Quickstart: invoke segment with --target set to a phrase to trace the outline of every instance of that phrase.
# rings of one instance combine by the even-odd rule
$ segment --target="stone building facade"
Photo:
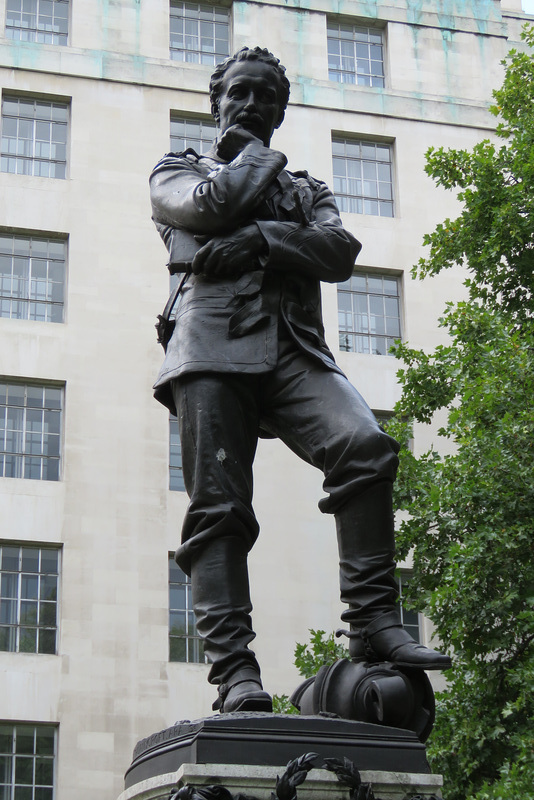
[[[209,714],[214,696],[193,627],[185,578],[168,565],[177,544],[187,497],[181,489],[179,445],[167,412],[152,399],[151,387],[162,359],[153,326],[170,290],[165,251],[150,220],[147,177],[155,162],[169,149],[202,148],[213,135],[206,87],[215,61],[245,44],[266,46],[281,58],[291,82],[290,106],[272,145],[288,154],[290,169],[306,169],[336,190],[345,224],[364,244],[353,280],[343,287],[323,286],[326,335],[338,361],[378,415],[390,412],[397,398],[396,362],[386,351],[398,334],[416,346],[431,348],[443,340],[436,323],[446,300],[459,295],[462,277],[457,271],[421,283],[411,280],[410,269],[420,256],[423,234],[457,210],[455,198],[436,188],[424,172],[424,154],[429,146],[469,147],[492,134],[494,123],[487,106],[502,77],[501,58],[517,41],[526,16],[519,0],[291,0],[223,1],[218,5],[170,0],[0,0],[0,80],[2,95],[2,144],[0,182],[0,677],[0,799],[5,800],[115,800],[136,740],[177,721]],[[268,690],[288,694],[300,680],[292,663],[295,642],[307,640],[309,628],[334,630],[340,614],[333,519],[317,512],[322,478],[274,441],[261,442],[257,458],[255,506],[263,531],[250,559],[257,650]],[[433,439],[434,431],[417,429],[414,447],[423,451]],[[422,639],[430,637],[424,620],[419,621]]]

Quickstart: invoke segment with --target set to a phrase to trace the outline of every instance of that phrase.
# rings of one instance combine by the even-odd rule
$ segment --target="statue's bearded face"
[[[239,124],[268,146],[274,130],[281,124],[284,114],[279,102],[279,80],[276,71],[269,65],[259,60],[247,60],[234,63],[228,68],[223,80],[223,90],[220,96],[219,107],[220,127],[222,131],[235,124]]]

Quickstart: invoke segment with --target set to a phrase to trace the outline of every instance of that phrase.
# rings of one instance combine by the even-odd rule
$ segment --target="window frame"
[[[387,219],[395,219],[397,202],[395,188],[395,161],[394,140],[373,138],[365,135],[341,133],[333,131],[331,137],[333,182],[334,194],[339,210],[345,213],[353,213]],[[370,158],[371,150],[377,155],[383,155],[386,150],[389,158]],[[375,202],[377,211],[370,210]],[[374,195],[372,187],[377,187]],[[358,184],[362,185],[358,193]],[[389,208],[391,213],[385,213]],[[343,171],[339,168],[343,165]]]
[[[327,62],[328,79],[332,82],[357,88],[381,89],[386,88],[387,82],[386,59],[386,24],[381,24],[375,20],[367,20],[327,15],[326,22]],[[342,62],[344,56],[341,45],[343,41],[352,42],[352,54],[345,54],[345,57],[354,58],[354,69],[343,69]],[[362,50],[362,45],[367,45],[368,55],[369,71],[366,73],[358,71],[358,59],[363,60],[362,55],[358,56],[358,44]],[[381,63],[382,74],[373,74],[371,65],[378,60],[372,58],[372,46],[379,46],[381,50]],[[340,63],[339,69],[332,68],[330,64],[332,56],[339,57]],[[331,53],[330,42],[340,42],[339,53]],[[352,28],[352,36],[343,36],[341,30],[343,28]],[[339,36],[333,36],[333,29],[337,25]],[[380,38],[380,43],[370,40],[373,35]],[[343,80],[344,76],[353,76],[354,80]],[[357,34],[363,35],[365,31],[366,38],[357,39]],[[336,79],[332,73],[339,73],[341,79]],[[369,83],[358,79],[369,77]]]
[[[8,16],[10,9],[8,9],[9,0],[6,1],[5,21],[5,37],[10,40],[41,44],[49,44],[55,46],[67,46],[69,42],[70,25],[71,17],[71,4],[70,0],[51,0],[54,6],[66,6],[67,12],[66,16],[60,18],[66,20],[66,32],[60,31],[47,31],[46,28],[39,27],[39,13],[42,0],[35,0],[36,4],[36,26],[34,27],[19,25],[12,25],[8,24]],[[25,32],[31,33],[29,37],[25,38],[21,35],[17,36],[12,36],[8,34],[12,31]],[[21,21],[25,10],[21,7],[20,9]],[[54,13],[52,15],[52,24],[57,20]],[[51,41],[47,41],[46,36],[51,37]],[[16,13],[20,12],[17,8]]]
[[[7,633],[6,638],[11,640],[14,634],[14,647],[0,647],[0,652],[27,653],[38,655],[57,655],[59,651],[61,570],[62,562],[62,545],[48,543],[7,540],[1,539],[0,544],[0,629],[7,628],[15,629],[11,634]],[[24,551],[34,551],[38,550],[38,570],[33,570],[28,567],[28,563],[24,564]],[[21,638],[24,630],[35,630],[35,650],[21,645]],[[37,605],[36,624],[24,623],[23,617],[24,607]],[[18,549],[16,568],[5,567],[6,556],[5,549]],[[54,644],[53,649],[41,647],[41,632],[54,631]],[[55,571],[42,569],[44,552],[55,553]],[[47,609],[43,604],[54,605],[54,623],[45,620],[41,624],[41,614]],[[4,576],[16,576],[16,594],[11,589],[11,596],[5,596],[9,590],[10,579],[4,580]],[[16,601],[15,619],[6,620],[5,617],[9,615],[9,601]],[[47,590],[47,582],[49,583],[48,592],[54,583],[55,598],[51,600],[49,596],[42,596]],[[33,581],[35,588],[32,587],[32,576],[36,576]],[[46,580],[54,577],[55,581]],[[3,605],[5,610],[1,611]]]
[[[9,272],[0,272],[0,319],[4,319],[63,324],[66,320],[67,280],[68,274],[68,235],[60,233],[31,231],[16,229],[0,229],[0,258],[11,259],[12,263],[11,276],[12,287],[18,281],[25,283],[27,290],[24,295],[8,294],[2,282],[9,283]],[[39,254],[33,255],[33,241],[47,243],[48,255]],[[32,295],[32,287],[33,283],[44,283],[46,287],[45,300],[38,297],[35,290]],[[43,279],[32,269],[34,262],[46,262],[46,273]],[[62,265],[62,280],[52,280],[50,276],[51,268],[55,265]],[[50,299],[55,285],[62,285],[62,300]],[[45,319],[31,314],[32,306],[43,306],[45,311]],[[50,245],[62,245],[62,257],[50,255]],[[13,239],[11,253],[2,249],[1,239]],[[17,303],[25,310],[26,314],[13,313],[13,308]],[[28,253],[23,252],[21,243],[29,239]],[[18,261],[26,263],[23,274],[16,267]],[[9,305],[9,313],[3,314],[2,304]],[[53,314],[54,309],[58,309],[57,313]]]
[[[403,318],[403,272],[397,272],[378,270],[371,268],[361,267],[356,269],[348,280],[337,284],[338,330],[339,351],[361,355],[391,356],[390,349],[395,340],[403,340],[404,323]],[[395,281],[398,293],[394,294],[369,290],[369,280],[380,279],[384,288],[384,281]],[[384,313],[380,315],[372,312],[371,298],[381,299]],[[386,313],[386,301],[396,300],[399,316]],[[371,321],[373,317],[377,319],[382,319],[384,323],[384,332],[373,332]],[[387,320],[398,321],[399,336],[387,332]],[[352,282],[365,278],[366,288],[365,292],[351,286]],[[357,319],[358,315],[367,320],[367,331],[357,329]],[[373,347],[374,340],[384,340],[385,352],[377,352]],[[342,308],[342,295],[350,295],[350,310]],[[351,318],[351,327],[342,327],[342,316]],[[357,341],[367,341],[367,348],[358,349]],[[366,309],[363,309],[363,303],[358,304],[358,297],[365,298]],[[345,338],[345,346],[342,346],[342,338]]]
[[[178,418],[172,414],[169,414],[169,491],[186,492],[183,475],[182,454],[179,433]],[[175,441],[178,437],[178,442]]]
[[[168,552],[169,616],[168,629],[169,651],[169,662],[174,663],[203,665],[207,663],[203,648],[203,640],[198,633],[194,616],[191,593],[191,580],[180,568],[175,561],[173,553]],[[183,634],[171,634],[173,614],[179,615],[183,614],[186,621]],[[173,641],[183,640],[185,644],[185,658],[173,658]],[[183,606],[173,606],[171,590],[176,587],[183,587],[182,593],[184,598]],[[185,580],[172,580],[173,576],[182,578]]]
[[[186,0],[169,0],[169,60],[185,63],[208,66],[212,68],[229,56],[231,52],[231,8],[226,3],[204,2],[186,2]],[[215,27],[211,39],[213,46],[213,51],[202,51],[201,46],[202,39],[201,22],[210,23]],[[215,49],[218,40],[215,35],[215,28],[216,24],[224,24],[227,32],[226,45],[227,52],[220,52]],[[173,8],[183,7],[184,13],[186,10],[185,5],[194,5],[198,6],[197,16],[190,16],[183,14],[173,13]],[[198,22],[198,26],[195,35],[186,31],[185,21]],[[181,34],[173,31],[173,18],[183,21],[183,29]],[[196,37],[196,48],[186,48],[186,36]],[[202,20],[201,15],[204,9],[211,8],[213,15],[211,19]],[[183,41],[183,47],[173,46],[173,36],[181,36]],[[223,9],[225,13],[225,22],[216,19],[216,14]]]
[[[48,789],[48,800],[54,800],[57,788],[57,769],[59,726],[53,723],[45,722],[28,723],[24,721],[0,720],[0,757],[7,758],[10,769],[10,782],[0,784],[0,788],[6,787],[10,798],[14,796],[13,790],[18,787],[30,787],[33,797],[35,794],[35,789],[40,788]],[[51,778],[52,784],[36,783],[37,769],[44,766],[43,762],[52,761]],[[17,770],[23,770],[23,761],[27,761],[32,758],[31,773],[32,771],[32,783],[23,783],[19,780],[17,784]],[[44,736],[46,731],[48,739],[52,738],[52,752],[38,751],[38,735]],[[30,730],[33,737],[32,752],[29,752],[27,743],[17,749],[18,739],[28,738]],[[11,730],[11,745],[9,753],[7,746],[7,738]],[[17,762],[21,762],[20,767]]]
[[[53,95],[33,94],[22,92],[3,91],[1,100],[2,106],[1,113],[2,141],[0,153],[1,158],[0,173],[57,180],[65,180],[69,177],[70,121],[71,99]],[[42,157],[38,152],[40,144],[45,148],[64,147],[65,158]],[[21,113],[16,114],[11,111],[6,111],[6,104],[17,102],[19,111],[32,103],[34,110],[32,115]],[[38,123],[49,125],[49,138],[38,139]],[[56,130],[65,130],[64,138],[55,140],[52,137],[55,125],[60,127]],[[37,116],[39,107],[50,109],[50,116]],[[19,153],[20,149],[24,150],[24,142],[31,144],[31,154]],[[16,120],[15,135],[9,132],[9,120]],[[32,169],[19,171],[19,164],[29,165]],[[20,135],[22,131],[27,131],[31,125],[31,136]],[[56,168],[59,174],[50,174],[51,166],[56,173]],[[14,161],[14,169],[9,169],[11,161]],[[59,115],[53,119],[54,111]],[[41,170],[46,171],[47,174],[41,174]],[[9,150],[15,149],[15,153]]]
[[[398,568],[395,573],[395,577],[398,588],[398,607],[402,626],[412,637],[418,643],[422,643],[423,639],[423,635],[421,623],[422,619],[421,613],[410,609],[405,609],[403,605],[403,585],[407,584],[412,574],[412,570],[405,568]],[[417,616],[417,623],[413,622],[405,622],[405,616],[408,614]]]
[[[199,155],[203,155],[207,153],[210,148],[217,134],[217,126],[212,117],[197,116],[186,112],[175,111],[171,111],[170,118],[170,150],[177,153],[182,152],[191,147]],[[183,136],[173,132],[173,124],[183,124],[185,127],[185,132]],[[213,133],[208,143],[208,137],[203,135],[203,128],[205,126],[207,131],[212,131]],[[197,131],[199,135],[194,135]],[[200,148],[195,145],[199,144]],[[198,127],[198,131],[194,130]]]
[[[0,376],[0,388],[6,385],[7,395],[0,394],[0,418],[2,422],[0,429],[0,478],[13,478],[25,480],[39,480],[57,482],[62,481],[64,432],[65,384],[54,381],[40,381],[32,379],[26,380],[9,376]],[[45,436],[57,436],[57,454],[49,455],[42,449],[36,455],[27,449],[27,442],[36,439],[30,434],[39,432],[42,443]],[[59,412],[57,430],[45,431],[43,426],[34,430],[30,427],[35,423],[37,414],[29,414],[31,426],[28,428],[28,411]],[[17,475],[5,474],[5,457],[23,458],[22,469],[15,469]],[[28,389],[43,389],[43,406],[28,405]],[[26,464],[26,459],[40,459],[39,471],[41,476],[26,475],[26,465],[31,469],[37,465],[31,463]],[[59,405],[47,405],[46,390],[59,390]],[[24,393],[24,403],[9,403],[10,389],[13,389],[16,397],[16,387]],[[9,413],[9,409],[22,409],[22,428],[9,428],[9,424],[16,424],[16,412]],[[10,438],[25,439],[21,449],[9,448],[9,440],[8,433],[16,434]],[[53,461],[57,461],[57,473],[54,469],[54,477],[42,477],[45,466],[47,471]],[[44,424],[45,417],[42,413],[41,418]],[[50,419],[55,419],[54,414]]]

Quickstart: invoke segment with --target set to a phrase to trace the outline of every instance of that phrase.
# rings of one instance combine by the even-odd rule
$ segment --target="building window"
[[[0,651],[55,654],[57,641],[57,610],[59,565],[59,549],[45,548],[28,545],[15,545],[5,542],[0,544]]]
[[[2,381],[0,385],[0,477],[8,477],[59,481],[60,446],[62,402],[62,389],[54,386],[35,384],[9,383]]]
[[[52,322],[63,322],[63,316],[66,274],[66,240],[42,237],[6,234],[0,231],[0,317]]]
[[[398,602],[402,625],[418,644],[421,640],[419,622],[419,615],[416,611],[405,608],[403,604],[404,594],[404,590],[408,584],[411,573],[404,571],[399,571],[396,576],[399,592],[399,597]]]
[[[400,311],[400,279],[393,276],[358,272],[346,281],[338,284],[338,307],[339,347],[341,351],[368,354],[387,355],[395,340],[401,338]]]
[[[4,96],[2,102],[1,172],[65,179],[66,175],[66,160],[68,104],[60,102],[49,102],[45,100]]]
[[[192,148],[199,155],[206,153],[210,148],[216,135],[216,127],[214,122],[210,120],[192,119],[175,116],[171,116],[170,131],[171,151],[177,153],[182,152],[188,148]]]
[[[54,800],[54,778],[56,751],[56,728],[51,725],[36,725],[2,722],[0,726],[0,800]]]
[[[203,644],[197,632],[192,604],[190,579],[177,565],[172,554],[169,554],[169,660],[177,662],[205,663]]]
[[[69,0],[7,0],[5,34],[7,38],[21,41],[45,43],[57,45],[67,45]]]
[[[185,491],[185,486],[183,477],[182,458],[181,445],[179,431],[178,420],[174,415],[170,415],[169,424],[169,489],[175,491]]]
[[[375,28],[363,27],[329,20],[327,24],[327,36],[329,79],[338,82],[374,87],[384,87],[383,35],[381,31]]]
[[[171,0],[170,9],[170,55],[171,59],[193,63],[214,66],[229,55],[229,9],[218,5]]]
[[[393,195],[391,145],[334,137],[332,141],[334,185],[334,191],[340,211],[387,217],[393,217]]]

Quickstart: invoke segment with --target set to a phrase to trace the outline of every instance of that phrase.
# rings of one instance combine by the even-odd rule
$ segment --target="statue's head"
[[[261,71],[264,77],[273,87],[276,93],[277,113],[276,111],[273,128],[278,128],[283,120],[289,97],[290,85],[285,73],[285,68],[280,63],[279,59],[266,49],[258,47],[250,48],[244,47],[217,66],[211,77],[209,86],[212,115],[218,124],[221,118],[220,111],[221,98],[227,91],[227,78],[240,72],[244,74]]]

